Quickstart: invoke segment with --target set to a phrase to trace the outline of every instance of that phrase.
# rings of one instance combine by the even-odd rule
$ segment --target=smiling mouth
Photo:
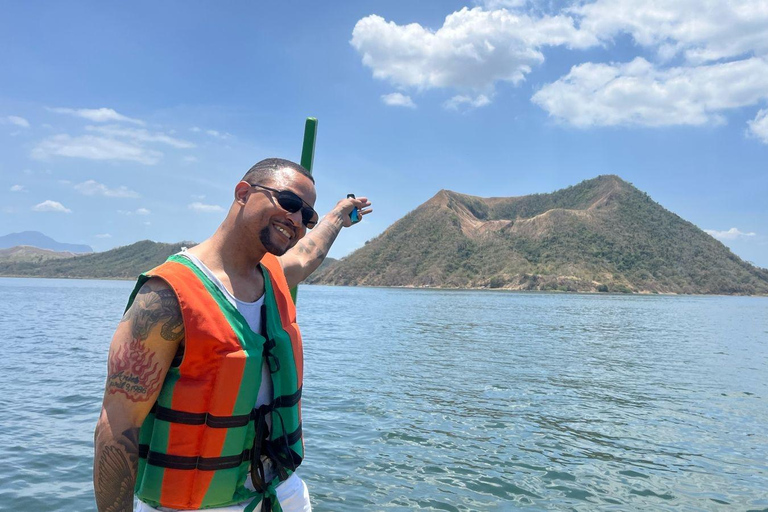
[[[277,225],[275,225],[275,229],[282,234],[291,241],[292,237],[292,236],[290,232],[285,228],[281,226]]]

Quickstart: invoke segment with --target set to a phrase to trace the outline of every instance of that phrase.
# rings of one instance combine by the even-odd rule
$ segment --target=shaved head
[[[314,184],[315,181],[311,174],[305,168],[300,165],[285,159],[275,158],[268,158],[257,163],[247,171],[241,180],[254,184],[261,184],[280,180],[280,174],[285,169],[289,169],[305,176]]]

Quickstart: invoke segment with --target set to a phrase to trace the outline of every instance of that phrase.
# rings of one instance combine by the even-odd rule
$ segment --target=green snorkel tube
[[[306,120],[304,134],[302,151],[300,164],[312,174],[312,171],[318,122],[316,118],[308,117]],[[295,287],[291,288],[291,295],[295,304],[297,297],[298,285]]]

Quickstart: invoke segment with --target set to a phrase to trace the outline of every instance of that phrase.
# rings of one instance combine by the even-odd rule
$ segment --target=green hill
[[[389,227],[386,231],[346,258],[315,273],[307,282],[322,284],[431,287],[478,287],[528,290],[599,291],[654,293],[745,294],[768,294],[768,270],[757,268],[741,260],[721,243],[697,227],[665,209],[640,190],[616,176],[601,176],[553,193],[505,198],[483,198],[442,190],[431,199]]]
[[[120,279],[135,279],[139,274],[164,262],[167,257],[180,251],[182,247],[194,247],[195,242],[183,242],[172,244],[154,242],[145,240],[128,246],[120,247],[105,252],[82,255],[64,252],[55,252],[33,247],[23,246],[0,250],[0,276],[27,277],[67,278]],[[331,258],[326,258],[318,269],[320,271],[327,267],[336,264],[338,260]]]
[[[146,240],[126,246],[113,249],[105,252],[74,256],[61,259],[49,259],[41,261],[0,261],[0,275],[10,276],[64,278],[95,278],[118,279],[135,279],[139,274],[160,264],[169,256],[181,250],[182,245],[190,247],[196,244],[189,242],[184,242],[173,244],[159,243]]]
[[[0,262],[33,262],[38,263],[46,260],[53,259],[72,258],[76,254],[72,252],[57,251],[24,245],[4,249],[0,249]]]

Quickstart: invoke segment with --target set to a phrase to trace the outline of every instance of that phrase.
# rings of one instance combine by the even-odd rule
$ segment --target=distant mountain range
[[[500,288],[514,290],[545,290],[638,293],[751,294],[768,295],[768,271],[746,263],[710,235],[654,202],[649,196],[617,176],[601,176],[552,193],[513,197],[482,198],[443,190],[346,258],[339,260],[328,259],[306,282],[315,284],[460,288]],[[22,248],[0,251],[0,276],[14,276],[133,279],[193,242],[168,244],[146,241],[100,253],[77,255]]]
[[[516,290],[543,290],[656,293],[731,294],[768,294],[768,271],[744,262],[721,243],[694,225],[662,207],[643,192],[616,176],[608,174],[553,193],[513,197],[482,198],[443,190],[346,258],[313,274],[307,282],[321,284],[420,287],[475,288],[502,288]]]
[[[182,246],[192,247],[196,243],[188,242],[182,242],[174,244],[159,243],[146,240],[123,247],[119,247],[105,252],[80,255],[72,255],[67,258],[40,260],[0,260],[0,275],[7,276],[34,277],[49,277],[115,279],[136,279],[140,273],[149,270],[163,262],[172,254],[180,251]]]
[[[89,245],[61,243],[37,231],[23,231],[25,232],[13,233],[0,237],[0,249],[6,249],[18,246],[28,246],[60,252],[81,253],[93,253],[93,249]]]

